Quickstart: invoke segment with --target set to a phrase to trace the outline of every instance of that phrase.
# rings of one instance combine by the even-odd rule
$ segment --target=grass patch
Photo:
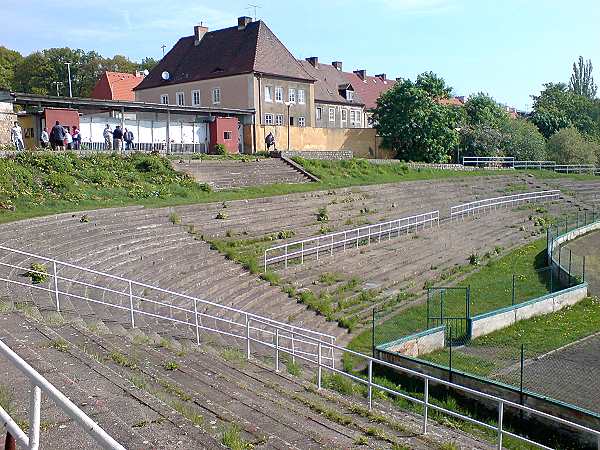
[[[109,354],[109,358],[115,363],[120,366],[131,369],[136,369],[137,365],[134,361],[130,360],[127,356],[119,352],[115,351]]]
[[[226,447],[232,450],[248,450],[254,448],[254,447],[251,443],[244,440],[241,436],[240,431],[240,427],[236,424],[232,424],[222,431],[221,443]]]
[[[230,348],[224,350],[220,352],[221,357],[227,361],[236,363],[241,364],[246,364],[247,362],[246,355],[239,350],[234,348]]]
[[[48,345],[49,348],[52,348],[60,352],[67,352],[69,347],[67,342],[63,339],[58,339],[52,340]]]
[[[175,361],[167,361],[163,364],[163,368],[168,371],[173,371],[178,369],[179,368],[179,364]]]
[[[46,282],[48,279],[48,270],[45,264],[41,263],[32,263],[29,271],[24,275],[31,278],[32,284],[40,284]]]
[[[301,376],[302,372],[302,367],[297,363],[292,360],[294,359],[289,358],[287,359],[286,359],[284,363],[287,371],[290,375],[298,377]]]

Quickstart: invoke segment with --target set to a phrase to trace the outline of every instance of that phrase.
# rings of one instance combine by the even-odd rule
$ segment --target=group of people
[[[132,131],[126,128],[122,129],[120,125],[117,125],[114,130],[111,130],[110,125],[107,123],[103,133],[103,135],[105,142],[105,149],[108,150],[120,151],[123,150],[123,141],[125,144],[125,150],[133,150],[133,146],[134,136]]]
[[[81,147],[81,135],[77,126],[73,126],[71,131],[67,128],[62,126],[58,120],[49,133],[47,128],[44,128],[40,136],[40,146],[47,149],[49,145],[54,150],[79,150]],[[11,140],[17,151],[24,150],[23,130],[16,120],[11,130]]]

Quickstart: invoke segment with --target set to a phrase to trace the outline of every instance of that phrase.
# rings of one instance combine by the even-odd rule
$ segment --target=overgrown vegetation
[[[25,275],[28,277],[30,277],[33,284],[40,284],[46,282],[48,279],[48,270],[45,264],[41,263],[32,263],[29,271]]]

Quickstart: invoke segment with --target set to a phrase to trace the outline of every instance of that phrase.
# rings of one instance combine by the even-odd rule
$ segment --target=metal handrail
[[[29,429],[27,435],[0,405],[0,417],[4,425],[20,446],[32,450],[38,450],[40,443],[41,394],[44,394],[51,398],[62,411],[80,425],[82,429],[104,449],[126,450],[125,448],[114,439],[103,429],[72,402],[60,391],[13,351],[0,339],[0,353],[6,357],[18,370],[28,378],[31,384],[29,419]]]
[[[323,235],[295,241],[271,247],[264,251],[263,265],[265,272],[269,264],[284,262],[286,269],[290,260],[299,259],[302,265],[305,256],[316,253],[318,261],[320,250],[328,250],[331,256],[335,248],[343,247],[345,251],[350,242],[357,248],[364,239],[370,245],[372,238],[380,241],[382,236],[386,235],[391,239],[393,233],[398,233],[405,230],[409,232],[412,228],[418,229],[418,225],[439,224],[439,210],[416,215],[387,221]],[[269,257],[269,253],[283,250],[283,254]],[[317,245],[309,246],[312,242]]]
[[[546,199],[558,199],[561,190],[549,190],[545,191],[539,191],[516,194],[479,200],[474,201],[450,207],[450,219],[460,215],[462,217],[466,214],[482,209],[490,207],[495,207],[509,204],[514,205],[520,202],[525,202],[533,200]]]
[[[515,161],[515,157],[484,157],[474,156],[470,157],[466,156],[463,159],[463,165],[467,166],[468,165],[474,165],[478,166],[481,164],[488,164],[493,163],[505,165],[509,167],[513,167]]]

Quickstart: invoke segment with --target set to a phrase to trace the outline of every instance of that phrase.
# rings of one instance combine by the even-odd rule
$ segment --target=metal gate
[[[446,325],[446,330],[445,337],[446,341],[446,345],[464,345],[470,338],[470,287],[431,287],[427,289],[427,327],[430,328]]]

